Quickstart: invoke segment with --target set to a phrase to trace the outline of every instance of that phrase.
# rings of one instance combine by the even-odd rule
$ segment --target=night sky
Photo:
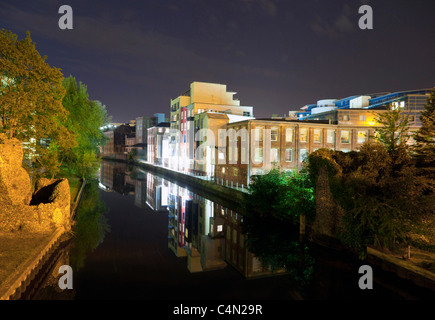
[[[228,90],[237,92],[242,105],[253,106],[255,117],[267,117],[273,114],[283,115],[320,99],[341,98],[357,94],[435,87],[435,0],[324,1],[250,0],[94,1],[33,1],[1,0],[0,5],[0,27],[13,31],[22,39],[28,29],[39,52],[48,56],[47,63],[61,69],[65,77],[72,75],[87,85],[91,99],[100,100],[106,107],[114,122],[125,122],[140,116],[163,112],[169,115],[170,100],[185,92],[193,81],[212,82],[226,84]],[[361,15],[357,11],[362,4],[369,4],[373,9],[373,30],[362,30],[357,26]],[[69,4],[73,10],[73,30],[59,30],[59,6]]]

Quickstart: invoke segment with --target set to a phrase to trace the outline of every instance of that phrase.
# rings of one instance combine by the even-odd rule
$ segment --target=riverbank
[[[374,265],[378,266],[383,270],[397,274],[401,278],[410,280],[419,286],[427,288],[435,291],[435,253],[429,252],[415,248],[411,248],[411,255],[409,259],[404,251],[391,252],[371,247],[368,250],[368,255],[367,262]],[[177,181],[177,183],[186,185],[193,191],[201,194],[213,201],[223,201],[232,205],[233,208],[240,208],[244,193],[237,189],[217,184],[212,180],[206,180],[202,178],[189,175],[141,161],[142,162],[135,162],[134,165],[149,171]],[[319,245],[330,247],[331,242],[325,242],[321,241]],[[108,161],[127,162],[119,159],[112,159],[108,158]],[[337,245],[332,245],[332,248],[337,249]]]
[[[30,282],[37,272],[40,265],[49,258],[51,253],[59,243],[61,238],[66,232],[65,228],[61,227],[54,230],[45,232],[21,233],[0,233],[0,300],[7,300],[19,297],[19,291]],[[71,197],[71,216],[73,220],[87,180],[75,179],[71,179],[70,187]]]

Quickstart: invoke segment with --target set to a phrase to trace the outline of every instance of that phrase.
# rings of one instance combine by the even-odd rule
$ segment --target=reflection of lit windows
[[[367,131],[358,131],[358,135],[357,140],[358,143],[362,143],[366,142],[367,136]]]
[[[341,133],[341,143],[345,144],[350,143],[350,131],[346,130],[342,130]]]
[[[288,147],[285,151],[285,161],[288,162],[292,162],[293,160],[293,149],[289,148]]]
[[[263,160],[263,148],[255,148],[255,162],[258,163],[262,162]]]
[[[321,130],[319,129],[314,129],[313,132],[313,138],[315,143],[320,143],[321,141]]]
[[[271,128],[271,141],[278,141],[278,137],[279,129],[275,127],[276,128]]]
[[[223,225],[217,225],[217,232],[222,232],[223,230]]]
[[[293,132],[294,132],[293,128],[286,128],[286,142],[292,142],[293,140]]]
[[[306,128],[301,128],[300,131],[300,142],[307,142],[308,138],[308,132]]]
[[[334,143],[335,141],[335,131],[333,130],[327,130],[327,143]]]

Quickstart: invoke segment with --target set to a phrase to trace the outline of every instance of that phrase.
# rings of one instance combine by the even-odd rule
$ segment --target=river
[[[364,263],[351,256],[313,245],[307,245],[301,265],[301,250],[295,251],[297,273],[293,274],[263,266],[260,259],[250,252],[246,236],[242,230],[243,217],[240,213],[225,205],[211,201],[205,196],[196,194],[188,187],[137,167],[129,167],[123,163],[103,161],[97,179],[88,183],[78,211],[72,240],[63,247],[46,280],[40,283],[27,298],[32,299],[119,299],[176,300],[225,299],[249,300],[342,299],[435,299],[435,293],[373,266],[373,289],[360,289],[358,282],[362,275],[357,272]],[[64,264],[71,265],[73,272],[73,289],[61,290],[57,284],[59,266]],[[293,242],[282,240],[284,250],[291,250]],[[272,248],[261,249],[271,252],[279,252],[280,242]],[[269,235],[272,230],[263,230]]]

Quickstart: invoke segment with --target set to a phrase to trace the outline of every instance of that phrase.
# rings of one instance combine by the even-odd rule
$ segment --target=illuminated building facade
[[[240,101],[233,97],[236,92],[227,91],[226,85],[220,84],[201,82],[191,82],[190,89],[178,97],[171,100],[170,126],[171,132],[170,151],[171,155],[170,168],[183,172],[190,173],[194,172],[195,143],[195,116],[205,112],[211,112],[253,117],[253,107],[245,106],[240,106]]]

